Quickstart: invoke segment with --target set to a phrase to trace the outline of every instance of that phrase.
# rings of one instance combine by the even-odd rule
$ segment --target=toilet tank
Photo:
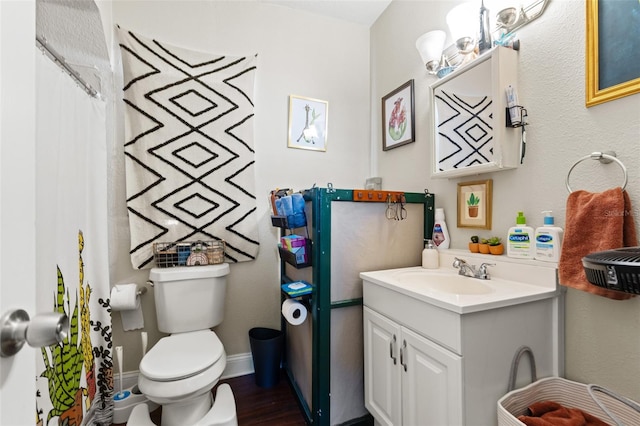
[[[150,270],[149,278],[154,284],[154,295],[158,328],[161,332],[170,333],[175,333],[208,329],[221,323],[223,319],[226,290],[226,279],[230,269],[227,263],[213,265],[164,268],[154,268]]]

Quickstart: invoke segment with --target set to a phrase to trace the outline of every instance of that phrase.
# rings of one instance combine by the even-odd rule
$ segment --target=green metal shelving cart
[[[424,239],[430,238],[433,225],[435,196],[427,191],[423,193],[335,189],[329,188],[313,188],[304,192],[307,227],[303,230],[310,242],[311,256],[307,264],[297,265],[281,252],[281,284],[302,279],[314,285],[313,293],[299,298],[309,311],[307,319],[302,325],[292,326],[282,319],[282,328],[285,332],[285,353],[283,365],[306,417],[307,423],[316,425],[353,424],[371,424],[372,420],[364,407],[363,387],[362,286],[358,273],[362,271],[419,265]],[[286,219],[273,217],[272,222],[283,234],[297,232],[302,230],[287,230]]]

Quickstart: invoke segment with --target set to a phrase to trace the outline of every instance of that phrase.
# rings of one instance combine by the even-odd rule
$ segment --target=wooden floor
[[[229,379],[221,380],[220,383],[227,383],[231,386],[235,399],[239,426],[264,425],[291,426],[306,425],[305,419],[292,389],[283,372],[277,385],[268,389],[261,388],[256,385],[253,374]],[[161,408],[152,413],[151,418],[156,425],[160,425]],[[115,426],[123,426],[127,423],[113,425]]]

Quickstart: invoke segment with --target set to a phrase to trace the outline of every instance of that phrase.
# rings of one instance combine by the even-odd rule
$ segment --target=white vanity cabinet
[[[496,297],[498,291],[481,295],[458,296],[459,301],[465,298],[481,301],[476,305],[469,304],[458,307],[437,301],[429,291],[421,290],[419,284],[398,284],[386,279],[400,270],[367,272],[359,274],[363,278],[365,385],[365,406],[379,425],[436,426],[450,425],[487,426],[497,424],[497,400],[507,393],[512,359],[522,345],[531,348],[535,356],[538,378],[562,375],[562,317],[560,291],[554,291],[555,269],[544,268],[551,286],[547,291],[530,284],[522,285],[525,290],[532,289],[532,295],[510,299]],[[528,359],[522,359],[516,383],[517,389],[530,383]],[[536,273],[527,268],[520,271],[530,277]],[[491,284],[495,288],[503,284],[496,277]],[[509,288],[505,292],[516,291]]]
[[[432,124],[432,178],[446,178],[484,173],[515,168],[520,165],[521,129],[506,126],[506,89],[510,84],[517,88],[517,58],[518,52],[498,45],[475,60],[432,84],[430,88],[430,100]]]
[[[462,392],[461,385],[462,363],[461,357],[446,350],[422,336],[365,307],[364,311],[365,373],[365,406],[381,425],[462,425]]]

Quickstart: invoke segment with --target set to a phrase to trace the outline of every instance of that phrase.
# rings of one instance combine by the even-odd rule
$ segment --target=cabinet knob
[[[404,353],[406,350],[407,345],[406,344],[406,340],[403,340],[403,342],[402,346],[400,350],[400,362],[403,367],[405,372],[407,371],[407,365],[404,361]]]

